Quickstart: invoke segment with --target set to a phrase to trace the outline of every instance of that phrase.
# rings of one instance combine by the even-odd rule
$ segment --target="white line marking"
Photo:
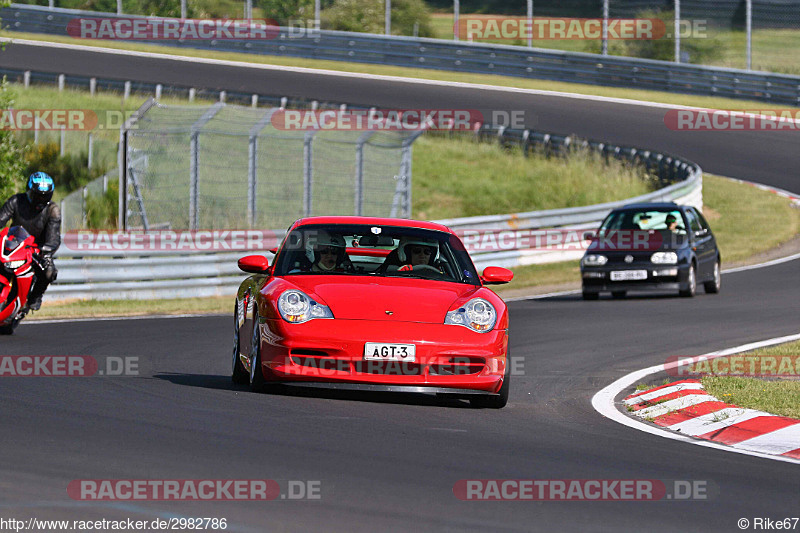
[[[661,364],[632,372],[618,379],[595,394],[592,399],[592,406],[600,414],[616,422],[634,429],[669,439],[701,446],[778,461],[800,464],[800,460],[788,457],[777,456],[728,446],[710,441],[700,440],[651,425],[637,419],[630,417],[618,410],[614,400],[623,391],[652,374],[665,371],[667,367],[677,366],[678,361],[667,365]],[[706,354],[705,357],[718,357],[769,346],[800,340],[800,334],[769,339]]]
[[[759,451],[768,450],[769,453],[782,454],[793,450],[800,449],[800,422],[792,425],[734,444],[733,447],[746,450]]]
[[[729,426],[741,423],[754,418],[765,416],[775,416],[768,413],[751,409],[739,408],[725,408],[715,412],[696,417],[667,427],[667,429],[674,431],[678,431],[686,435],[696,436],[719,430]]]
[[[627,405],[635,405],[644,401],[653,399],[683,390],[696,389],[703,389],[703,385],[700,383],[684,383],[667,387],[650,392],[646,392],[637,396],[622,401]]]

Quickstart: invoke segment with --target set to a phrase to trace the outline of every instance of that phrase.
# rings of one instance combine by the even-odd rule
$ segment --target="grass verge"
[[[0,37],[33,40],[176,55],[281,66],[312,68],[344,72],[407,77],[434,80],[563,92],[655,102],[669,104],[744,111],[763,109],[764,103],[756,101],[678,94],[646,90],[596,86],[582,84],[529,79],[496,75],[465,73],[401,67],[277,56],[210,51],[128,42],[97,41],[39,34],[2,31]],[[769,105],[769,109],[796,109],[786,106]]]
[[[444,136],[425,135],[415,142],[413,154],[413,218],[428,220],[518,212],[589,205],[634,197],[654,190],[655,183],[650,180],[645,170],[611,159],[607,163],[598,155],[588,151],[572,153],[569,158],[548,158],[538,153],[532,153],[527,158],[519,147],[504,149],[495,142],[476,143],[471,137],[448,138]]]
[[[742,407],[760,410],[773,414],[800,419],[800,382],[797,378],[769,379],[763,379],[747,377],[723,376],[708,376],[702,378],[703,386],[709,393],[723,401]],[[800,341],[745,353],[752,355],[760,355],[783,356],[800,354]]]

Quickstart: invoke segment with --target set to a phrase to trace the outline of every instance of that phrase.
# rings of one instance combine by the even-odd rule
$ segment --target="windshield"
[[[274,274],[278,276],[293,275],[353,275],[383,277],[404,277],[429,279],[479,285],[479,278],[470,257],[457,237],[446,232],[393,226],[343,225],[304,225],[290,232],[284,240],[276,260]]]
[[[31,235],[21,226],[14,226],[9,229],[4,245],[4,254],[7,255],[13,251]]]
[[[647,209],[645,210],[622,210],[612,212],[603,222],[600,229],[601,234],[614,230],[667,230],[679,234],[685,234],[686,232],[684,220],[679,210],[668,210]]]

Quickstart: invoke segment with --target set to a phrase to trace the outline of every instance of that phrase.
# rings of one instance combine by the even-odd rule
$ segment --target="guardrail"
[[[121,256],[115,251],[91,252],[91,256],[106,256],[101,258],[85,257],[90,253],[71,251],[63,247],[57,253],[59,276],[46,295],[49,300],[82,298],[107,299],[140,299],[198,297],[234,294],[245,275],[238,270],[236,262],[246,251],[233,253],[165,255],[154,252],[129,252]],[[589,206],[512,214],[463,218],[438,221],[462,233],[467,230],[513,234],[518,231],[543,228],[568,227],[572,229],[595,228],[611,209],[633,202],[670,201],[702,207],[702,171],[698,165],[674,156],[634,148],[589,141],[579,141],[569,137],[529,131],[505,130],[501,128],[483,127],[475,132],[482,140],[495,139],[499,142],[520,144],[525,151],[538,150],[557,156],[568,156],[573,149],[580,147],[613,157],[645,165],[666,186],[654,192],[626,200]],[[506,249],[487,251],[475,250],[472,255],[477,268],[481,270],[490,265],[511,267],[577,259],[583,254],[582,250],[567,246],[563,249],[519,249],[512,247]],[[279,241],[286,232],[276,231],[274,235]]]
[[[208,41],[196,40],[158,40],[159,44],[178,47],[378,64],[485,74],[490,74],[618,87],[649,89],[670,92],[755,100],[779,104],[800,105],[800,76],[789,75],[613,56],[548,50],[516,46],[479,44],[468,42],[332,31],[298,32],[289,28],[280,28],[274,39],[242,40],[224,39]],[[136,16],[15,4],[0,10],[0,15],[10,31],[66,35],[69,21],[78,17],[136,18]]]

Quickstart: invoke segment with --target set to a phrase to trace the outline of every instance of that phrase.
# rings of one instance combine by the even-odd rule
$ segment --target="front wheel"
[[[696,293],[696,274],[695,267],[694,263],[691,262],[688,275],[687,288],[679,291],[680,296],[685,297],[694,297]]]
[[[704,289],[706,293],[710,294],[714,294],[719,293],[721,286],[721,280],[720,263],[718,260],[715,262],[713,276],[712,280],[704,283]]]
[[[19,317],[14,319],[8,324],[0,327],[0,335],[13,335],[14,331],[23,318]]]
[[[592,292],[584,290],[582,292],[582,298],[585,300],[597,300],[599,297],[599,292]]]
[[[505,371],[502,384],[496,395],[477,396],[470,399],[470,404],[472,407],[483,408],[500,409],[506,406],[508,401],[510,388],[510,361],[507,356],[506,365],[506,371]]]
[[[236,384],[247,384],[249,381],[248,373],[241,362],[240,353],[240,336],[238,320],[238,302],[234,311],[234,336],[233,343],[232,366],[232,381]]]
[[[262,392],[266,384],[261,363],[260,350],[260,337],[258,319],[258,314],[254,312],[253,325],[253,333],[251,341],[250,359],[251,357],[249,379],[251,391],[256,392]]]

